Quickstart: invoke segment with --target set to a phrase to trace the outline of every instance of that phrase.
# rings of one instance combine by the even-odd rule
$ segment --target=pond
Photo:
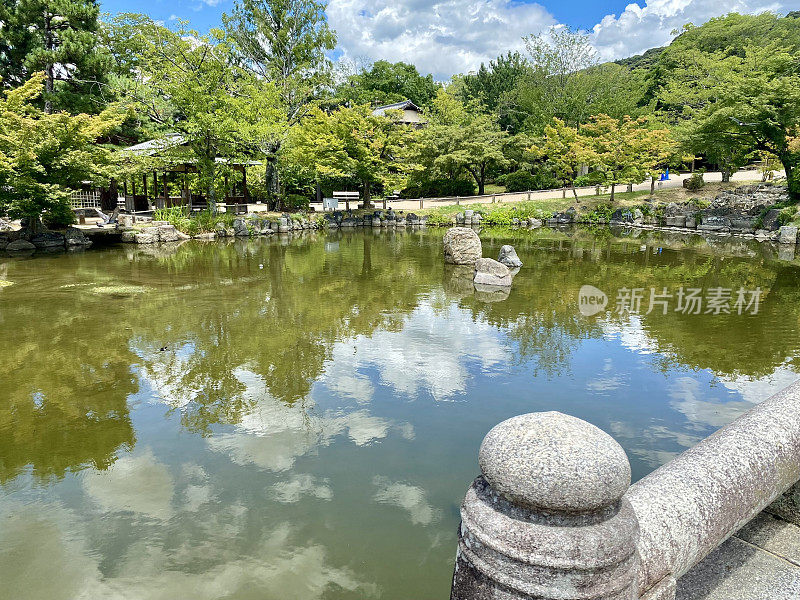
[[[359,231],[205,244],[189,242],[175,248],[119,247],[29,258],[0,257],[0,319],[3,335],[0,351],[0,599],[241,599],[448,598],[460,503],[477,471],[477,449],[484,434],[500,420],[529,411],[558,410],[586,419],[613,435],[627,451],[637,480],[796,378],[800,333],[800,266],[770,247],[748,242],[625,232],[545,229],[533,232],[483,231],[484,256],[496,256],[502,243],[513,243],[524,264],[508,294],[474,290],[468,272],[442,264],[440,231]],[[583,285],[608,305],[590,317],[578,298]]]

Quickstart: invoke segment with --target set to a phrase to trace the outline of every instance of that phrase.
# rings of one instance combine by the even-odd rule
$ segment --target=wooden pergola
[[[141,174],[141,188],[137,191],[138,177],[125,178],[122,183],[124,205],[119,207],[127,212],[144,212],[166,207],[187,206],[189,211],[208,208],[208,198],[203,194],[195,193],[190,189],[188,175],[199,171],[194,161],[175,159]],[[261,165],[260,161],[233,161],[217,156],[216,162],[242,174],[242,179],[239,186],[236,181],[230,182],[227,172],[225,176],[225,193],[224,202],[218,202],[216,206],[223,206],[227,212],[246,213],[251,199],[247,185],[247,167]],[[151,140],[126,148],[125,151],[136,155],[156,158],[162,156],[169,151],[186,144],[181,134],[169,134],[162,138]],[[176,178],[180,178],[181,192],[179,196],[170,195],[169,188]]]

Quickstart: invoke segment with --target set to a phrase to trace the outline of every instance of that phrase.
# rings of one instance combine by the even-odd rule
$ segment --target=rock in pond
[[[36,246],[32,243],[26,240],[22,239],[18,239],[9,243],[6,247],[5,250],[9,252],[18,252],[35,250]]]
[[[490,258],[479,258],[475,264],[474,283],[476,284],[500,287],[506,287],[511,286],[512,280],[511,273],[507,266]]]
[[[64,247],[65,245],[65,238],[63,234],[54,232],[42,232],[31,235],[30,241],[35,247],[43,249],[45,248]]]
[[[517,268],[522,267],[523,263],[519,258],[513,246],[509,245],[503,245],[500,250],[498,261],[510,268]]]
[[[64,235],[66,247],[90,246],[92,243],[79,228],[72,227],[68,227]]]
[[[780,234],[778,242],[781,244],[796,244],[798,235],[798,228],[794,226],[781,226],[779,230]]]
[[[475,264],[477,260],[481,258],[482,252],[482,247],[480,239],[475,231],[471,229],[463,227],[452,227],[445,235],[443,241],[445,262],[455,264],[463,264],[470,265]]]

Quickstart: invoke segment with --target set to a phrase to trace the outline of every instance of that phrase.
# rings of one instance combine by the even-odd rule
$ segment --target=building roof
[[[415,110],[419,112],[422,110],[417,106],[410,100],[405,100],[400,102],[395,103],[376,107],[371,113],[375,116],[385,116],[385,112],[388,110],[407,110],[405,109]]]
[[[147,156],[152,156],[162,151],[182,145],[185,141],[185,137],[181,134],[177,133],[167,133],[163,137],[147,141],[125,148],[124,150],[135,154]]]
[[[150,140],[125,148],[124,151],[143,156],[154,156],[164,151],[184,145],[187,142],[185,136],[179,133],[167,133],[163,137]],[[219,164],[230,164],[240,166],[255,166],[263,164],[259,161],[255,160],[231,160],[217,156],[214,161]],[[196,160],[185,160],[185,164],[193,164]]]

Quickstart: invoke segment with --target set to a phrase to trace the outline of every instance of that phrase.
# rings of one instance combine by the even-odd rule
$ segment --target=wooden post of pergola
[[[227,204],[228,200],[228,198],[233,196],[229,183],[229,178],[227,172],[224,176],[225,192],[225,204]]]
[[[241,169],[243,177],[242,182],[242,186],[243,196],[246,204],[249,202],[249,194],[247,186],[246,166],[242,165]]]
[[[188,185],[188,175],[186,171],[184,171],[183,178],[183,194],[190,214],[192,210],[192,203],[191,196]]]
[[[145,172],[142,176],[143,186],[143,193],[145,197],[145,200],[148,201],[148,205],[149,203],[148,197],[147,180],[147,175]]]
[[[157,171],[154,171],[153,174],[154,184],[153,195],[154,201],[152,206],[157,207],[158,195],[159,194],[158,187],[158,180]]]
[[[164,172],[163,183],[164,207],[165,209],[168,205],[169,200],[168,195],[168,182],[167,173],[166,171]]]

